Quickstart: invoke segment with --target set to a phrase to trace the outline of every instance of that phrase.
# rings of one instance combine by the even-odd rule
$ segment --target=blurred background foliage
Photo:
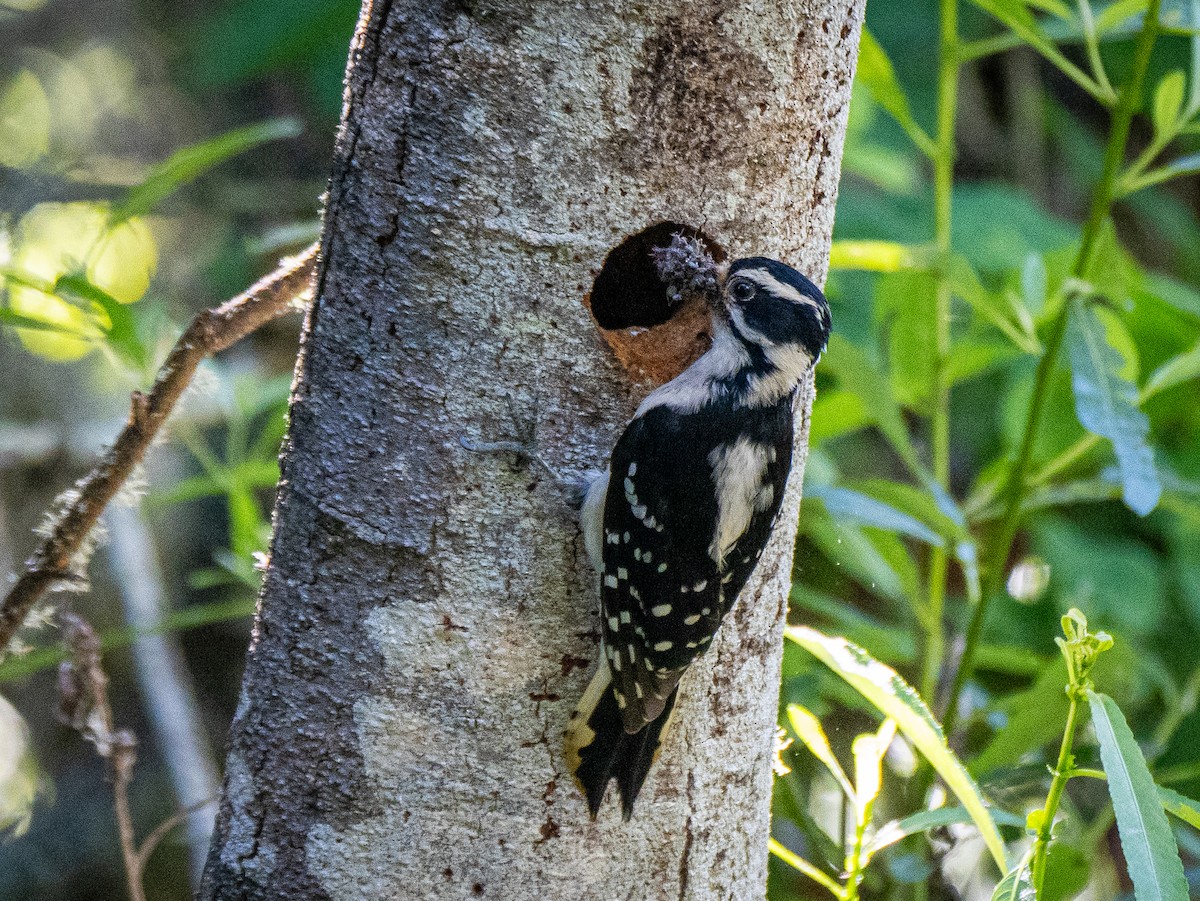
[[[939,11],[934,0],[870,0],[868,41],[851,111],[828,292],[838,333],[820,369],[791,618],[851,639],[904,676],[943,715],[978,595],[978,565],[1004,514],[1002,481],[1021,444],[1039,356],[1062,300],[1106,151],[1104,85],[1071,77],[972,4],[961,4],[959,30],[980,52],[961,72],[948,247],[939,247],[930,136],[937,137]],[[132,388],[143,387],[192,313],[237,293],[283,254],[313,240],[341,99],[341,77],[358,4],[349,0],[228,0],[214,4],[152,0],[1,0],[0,10],[0,422],[0,571],[26,556],[43,512],[120,427]],[[1200,792],[1200,393],[1200,195],[1196,178],[1178,178],[1129,194],[1098,238],[1092,282],[1104,301],[1083,306],[1068,349],[1101,334],[1114,384],[1133,384],[1147,418],[1152,463],[1122,460],[1080,426],[1069,352],[1046,381],[1046,415],[1032,451],[1033,491],[954,712],[953,746],[997,812],[1009,848],[1021,847],[1024,815],[1043,803],[1068,707],[1066,666],[1055,645],[1061,615],[1075,606],[1115,639],[1091,676],[1122,708],[1159,782],[1195,799]],[[86,612],[103,634],[117,720],[141,739],[132,805],[143,836],[187,800],[171,761],[179,737],[162,732],[130,650],[138,622],[119,556],[130,539],[159,551],[159,632],[178,643],[202,727],[200,753],[212,767],[233,710],[263,550],[298,322],[282,320],[205,367],[131,496],[144,494],[136,516],[109,516],[109,548],[93,562]],[[937,816],[884,843],[875,828],[928,807],[929,771],[864,698],[794,642],[785,651],[781,721],[797,743],[782,752],[773,830],[781,850],[802,853],[836,886],[847,862],[843,837],[876,843],[880,858],[862,873],[863,897],[989,897],[997,876],[968,817]],[[0,843],[0,898],[121,898],[124,888],[103,764],[53,718],[57,640],[49,612],[21,635],[27,651],[0,665],[0,827],[24,834]],[[1131,896],[1104,787],[1076,781],[1051,856],[1053,898]],[[1180,26],[1157,41],[1142,112],[1134,119],[1128,159],[1150,152],[1193,166],[1200,141],[1182,113],[1197,97],[1192,42]],[[185,897],[204,829],[175,831],[151,858],[145,881],[150,898]],[[943,379],[950,388],[944,491],[932,487],[939,399],[933,364],[939,284],[953,287]],[[1138,3],[1096,4],[1111,26],[1100,49],[1111,82],[1120,86],[1133,65]],[[979,5],[1035,12],[1069,65],[1090,71],[1085,42],[1054,19],[1074,5],[990,0]],[[771,898],[822,897],[830,886],[773,857]],[[1176,822],[1176,838],[1195,886],[1200,835]],[[822,723],[831,756],[856,776],[848,795],[828,762],[812,755]],[[928,613],[938,566],[946,566],[939,614]],[[1167,2],[1163,15],[1185,25],[1194,5]],[[1080,765],[1099,766],[1095,741],[1079,740]],[[866,806],[853,802],[860,777],[877,788]]]
[[[2,0],[0,7],[0,339],[0,570],[8,572],[32,550],[33,532],[59,492],[82,474],[126,418],[130,389],[147,388],[164,354],[192,315],[241,291],[279,259],[314,240],[341,104],[342,75],[359,4],[354,0],[240,0],[209,3],[150,0]],[[142,502],[104,519],[110,534],[91,564],[86,613],[105,639],[116,723],[136,733],[140,746],[131,799],[140,838],[182,806],[210,792],[237,694],[258,577],[255,555],[267,549],[270,507],[299,326],[299,316],[279,320],[203,369],[126,500]],[[0,830],[0,898],[107,899],[127,896],[104,763],[54,717],[58,636],[50,611],[19,637],[30,650],[0,665]],[[173,734],[139,676],[132,651],[139,582],[149,577],[159,605],[149,621],[182,655],[181,678],[170,685],[193,693],[200,735]],[[190,829],[175,830],[150,858],[145,883],[149,898],[186,898],[209,808]],[[147,542],[152,572],[131,580],[120,564]]]

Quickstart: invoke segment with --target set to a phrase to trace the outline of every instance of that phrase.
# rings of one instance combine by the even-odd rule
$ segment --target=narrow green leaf
[[[830,514],[836,518],[845,519],[867,526],[899,533],[939,547],[944,545],[944,540],[924,523],[884,502],[850,489],[815,485],[809,487],[809,496],[820,500]]]
[[[1120,374],[1125,359],[1108,342],[1103,325],[1089,305],[1074,300],[1068,324],[1067,337],[1077,418],[1086,429],[1111,441],[1119,464],[1125,505],[1140,515],[1146,515],[1157,506],[1162,490],[1148,441],[1149,420],[1138,406],[1138,394],[1136,386]]]
[[[1025,331],[1016,320],[1015,312],[1003,296],[987,290],[965,258],[955,254],[949,262],[947,274],[954,294],[969,304],[977,314],[997,328],[1016,346],[1024,352],[1033,354],[1040,352],[1040,345],[1035,335]]]
[[[1153,780],[1140,749],[1120,710],[1112,699],[1090,690],[1087,695],[1118,828],[1120,840],[1137,901],[1188,901],[1188,887],[1176,843]]]
[[[1143,14],[1148,6],[1148,0],[1117,0],[1099,12],[1096,18],[1097,33],[1102,35],[1134,17]]]
[[[1156,87],[1151,110],[1151,119],[1157,136],[1164,140],[1175,134],[1176,128],[1183,106],[1186,84],[1186,76],[1182,70],[1175,68],[1161,79]]]
[[[787,709],[788,721],[797,737],[826,768],[839,784],[849,800],[854,800],[855,791],[843,769],[833,753],[827,737],[819,720],[811,711],[799,704],[788,704]]]
[[[838,334],[833,334],[830,339],[827,352],[822,362],[822,368],[836,378],[839,388],[855,393],[863,400],[879,428],[894,450],[914,473],[922,471],[922,466],[889,383],[861,349]]]
[[[1022,267],[1021,278],[1022,295],[1027,311],[1034,317],[1038,316],[1044,308],[1048,289],[1048,275],[1044,259],[1040,254],[1031,252],[1026,257]]]
[[[94,337],[80,332],[70,326],[57,324],[33,317],[20,314],[8,308],[0,307],[0,323],[13,327],[46,332],[86,339]]]
[[[814,865],[784,846],[772,837],[769,841],[769,849],[772,854],[795,869],[822,885],[838,899],[843,897],[841,887],[830,877]]]
[[[886,53],[865,26],[862,30],[856,80],[866,86],[875,100],[905,131],[921,151],[932,158],[937,150],[932,140],[916,122],[912,115],[907,98],[896,77],[893,66]]]
[[[1197,343],[1193,348],[1168,360],[1151,374],[1142,391],[1143,401],[1159,393],[1200,377],[1200,343]]]
[[[169,633],[186,630],[210,624],[253,615],[256,605],[254,597],[236,600],[195,605],[168,614],[155,628],[147,630],[136,630],[128,627],[106,630],[100,634],[102,650],[127,646],[140,636]],[[60,643],[46,647],[42,647],[18,657],[10,656],[0,663],[0,684],[13,681],[55,666],[68,655]]]
[[[974,4],[990,14],[1007,26],[1027,44],[1053,64],[1062,72],[1099,101],[1109,104],[1115,99],[1081,69],[1064,56],[1040,22],[1023,0],[973,0]]]
[[[896,242],[876,240],[838,240],[831,243],[829,269],[834,270],[854,270],[886,273],[925,268],[927,263],[920,249]]]
[[[1154,169],[1137,179],[1127,187],[1125,193],[1129,193],[1182,176],[1195,174],[1200,171],[1200,153],[1193,153],[1176,159],[1165,165]]]
[[[1030,879],[1027,860],[1023,859],[1017,867],[1007,873],[996,887],[992,895],[992,901],[1037,901],[1035,891]]]
[[[110,294],[88,280],[87,276],[70,274],[60,277],[55,284],[55,293],[67,300],[77,297],[93,304],[108,322],[105,332],[109,344],[121,359],[132,368],[139,371],[146,368],[148,361],[148,352],[138,333],[135,319],[128,305],[123,304]]]
[[[881,479],[869,479],[851,483],[848,487],[888,505],[908,516],[920,521],[948,540],[962,539],[968,536],[963,515],[951,498],[949,507],[945,505],[944,490],[937,493],[904,483]]]
[[[154,167],[140,184],[130,189],[114,207],[110,215],[110,224],[115,224],[151,211],[165,198],[217,165],[265,142],[294,137],[302,132],[302,125],[298,119],[280,118],[236,129],[214,138],[178,150],[166,160]]]
[[[842,638],[826,636],[808,627],[788,627],[785,633],[789,639],[807,650],[824,663],[887,717],[895,720],[900,730],[926,758],[970,813],[997,865],[1003,872],[1007,867],[1004,844],[977,787],[957,757],[948,747],[942,729],[916,691],[891,668],[873,658],[864,650]]]
[[[890,821],[879,828],[866,847],[868,855],[872,856],[879,851],[900,841],[908,836],[952,825],[968,824],[972,822],[971,814],[964,806],[947,806],[918,812],[902,819]],[[1016,827],[1024,827],[1025,819],[996,808],[989,808],[992,817],[998,824]]]
[[[1157,785],[1157,790],[1160,802],[1165,810],[1193,827],[1200,829],[1200,803],[1193,800],[1169,788]]]
[[[1190,46],[1190,87],[1188,103],[1184,115],[1184,119],[1190,119],[1200,111],[1200,0],[1188,0],[1187,7],[1189,15],[1189,23],[1191,27]]]

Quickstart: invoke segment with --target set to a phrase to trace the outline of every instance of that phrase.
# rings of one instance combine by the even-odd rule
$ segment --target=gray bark
[[[552,483],[509,459],[465,454],[457,438],[513,438],[513,415],[534,421],[541,454],[563,472],[599,466],[648,385],[619,365],[586,312],[583,299],[606,253],[623,238],[664,219],[700,227],[736,255],[772,255],[823,281],[862,0],[756,0],[675,5],[611,0],[575,4],[511,0],[367,3],[352,50],[346,106],[328,197],[319,288],[303,342],[276,514],[276,532],[229,753],[224,795],[201,896],[208,898],[750,899],[763,896],[781,637],[804,458],[798,453],[778,533],[710,652],[684,678],[676,724],[630,823],[621,823],[613,791],[595,824],[563,767],[559,736],[595,664],[597,592],[573,516]]]

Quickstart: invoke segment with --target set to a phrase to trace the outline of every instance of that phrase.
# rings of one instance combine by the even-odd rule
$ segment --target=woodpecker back
[[[826,346],[832,320],[824,296],[806,277],[779,262],[758,257],[734,261],[722,275],[712,311],[713,346],[684,373],[647,396],[614,448],[608,472],[590,487],[582,512],[586,543],[601,576],[603,651],[598,672],[572,718],[565,742],[568,763],[595,817],[609,780],[616,778],[626,820],[660,746],[683,672],[711,643],[720,624],[755,568],[779,511],[792,460],[795,392]]]

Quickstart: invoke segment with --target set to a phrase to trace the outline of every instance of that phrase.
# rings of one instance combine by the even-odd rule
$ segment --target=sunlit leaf
[[[1186,85],[1186,76],[1182,70],[1176,69],[1164,76],[1156,87],[1151,108],[1151,118],[1156,134],[1161,138],[1167,138],[1175,133],[1176,125],[1182,110]]]
[[[882,761],[895,736],[896,723],[889,718],[884,720],[877,732],[857,735],[852,744],[852,753],[855,765],[854,798],[860,822],[869,824],[871,809],[882,787]]]
[[[1162,492],[1148,439],[1150,421],[1139,408],[1137,387],[1122,376],[1120,369],[1126,362],[1119,352],[1109,344],[1102,324],[1088,304],[1075,302],[1069,319],[1066,339],[1072,370],[1072,381],[1077,415],[1081,424],[1090,431],[1111,441],[1119,463],[1122,478],[1124,503],[1132,510],[1144,516],[1156,507]]]
[[[838,899],[843,897],[841,887],[830,877],[814,865],[784,846],[774,838],[769,838],[769,849],[772,854],[792,867],[822,885]]]
[[[1134,17],[1143,14],[1148,6],[1148,0],[1117,0],[1111,3],[1099,12],[1096,17],[1096,24],[1098,33],[1103,34]]]
[[[166,160],[153,168],[142,183],[130,189],[122,200],[115,205],[111,213],[111,222],[115,224],[151,211],[165,198],[219,164],[265,142],[294,137],[302,131],[302,125],[297,119],[282,118],[243,127],[177,151]]]
[[[1089,690],[1088,699],[1123,851],[1137,901],[1187,901],[1189,892],[1178,850],[1154,783],[1141,751],[1119,708],[1113,699]]]
[[[861,34],[858,65],[855,78],[866,86],[875,100],[904,130],[923,153],[933,156],[936,151],[933,142],[913,118],[907,98],[897,79],[891,62],[883,49],[865,26]]]
[[[818,718],[806,708],[798,704],[789,704],[787,708],[788,721],[797,737],[826,768],[839,784],[848,799],[853,800],[856,795],[855,790],[833,753],[827,737]]]
[[[103,319],[108,342],[126,364],[137,370],[143,369],[147,364],[148,353],[138,333],[135,319],[128,307],[81,275],[66,275],[59,278],[55,285],[55,293],[64,297],[76,296],[95,305]]]
[[[809,435],[810,448],[817,449],[829,440],[857,431],[874,423],[874,417],[864,401],[858,394],[845,390],[835,388],[819,391],[813,406]]]
[[[808,627],[799,626],[786,629],[787,637],[803,647],[823,662],[887,717],[895,720],[899,729],[926,758],[970,813],[996,863],[1004,871],[1007,866],[1004,845],[977,787],[955,754],[948,748],[942,729],[918,694],[895,671],[871,657],[867,652],[842,638],[828,637]]]
[[[1161,804],[1165,810],[1195,828],[1200,829],[1200,803],[1193,800],[1171,789],[1161,786],[1157,786],[1157,790]]]
[[[829,265],[831,270],[845,269],[888,273],[914,269],[927,264],[920,262],[924,255],[915,248],[896,242],[872,240],[836,240],[831,244]]]

